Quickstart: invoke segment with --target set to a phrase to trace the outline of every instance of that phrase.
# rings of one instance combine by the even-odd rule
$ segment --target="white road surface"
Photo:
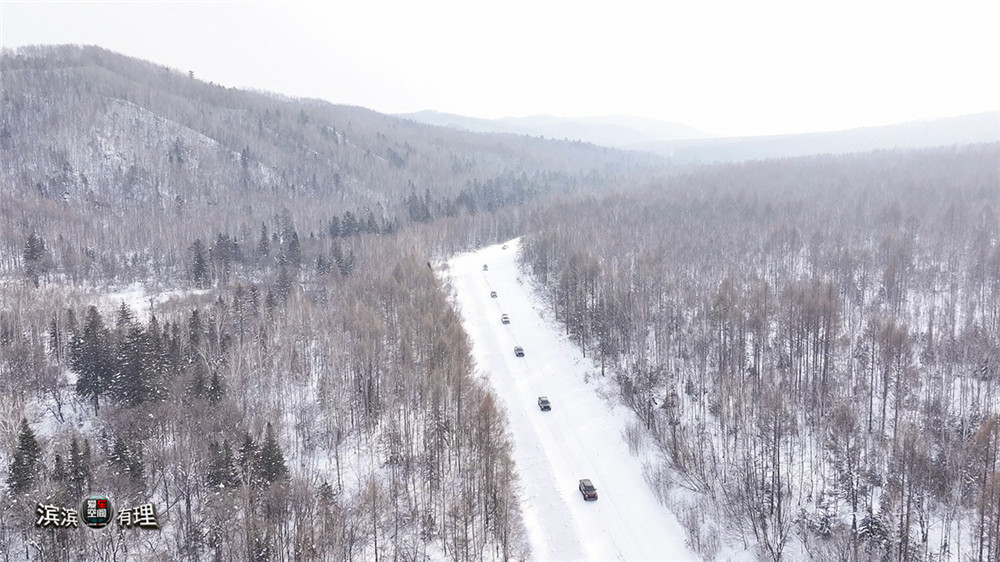
[[[508,242],[506,250],[500,244],[454,257],[449,263],[448,272],[478,370],[486,376],[509,419],[514,442],[514,455],[521,486],[520,500],[534,560],[698,560],[685,545],[684,533],[674,514],[658,502],[643,476],[640,461],[630,454],[623,429],[635,416],[623,406],[613,406],[595,392],[595,384],[584,381],[586,372],[595,373],[595,368],[544,310],[542,299],[531,290],[527,277],[522,281],[516,261],[517,240]],[[578,479],[590,478],[598,490],[598,501],[584,501],[578,490]],[[541,412],[535,401],[543,394],[552,401],[552,412]],[[515,344],[524,347],[525,357],[516,358],[513,351]],[[504,326],[499,319],[504,312],[510,315],[511,323]],[[497,291],[498,296],[491,299],[489,291]]]

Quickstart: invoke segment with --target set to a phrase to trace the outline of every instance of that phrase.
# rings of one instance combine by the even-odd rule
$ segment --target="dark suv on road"
[[[520,346],[515,346],[514,349],[515,356],[519,357],[523,357],[524,355],[524,351],[522,347]]]
[[[538,399],[538,405],[541,411],[551,411],[551,404],[548,398],[544,396],[540,396]]]
[[[583,496],[584,500],[597,500],[598,498],[597,490],[596,488],[589,479],[580,479],[579,482],[579,489]]]

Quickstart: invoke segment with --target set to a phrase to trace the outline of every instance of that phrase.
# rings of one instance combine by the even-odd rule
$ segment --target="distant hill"
[[[894,125],[809,134],[666,141],[634,144],[623,148],[653,152],[670,158],[676,163],[707,163],[801,156],[819,154],[836,154],[889,149],[905,149],[992,142],[1000,141],[1000,110],[941,119],[908,122]]]
[[[608,179],[637,169],[662,168],[666,160],[653,154],[623,151],[581,143],[510,135],[482,134],[435,127],[361,108],[222,87],[196,79],[186,73],[95,47],[41,46],[0,53],[0,152],[5,166],[0,167],[0,209],[0,233],[13,241],[23,240],[17,209],[44,210],[31,227],[40,230],[75,216],[83,224],[99,224],[94,215],[120,216],[127,209],[131,220],[114,222],[123,242],[133,243],[132,229],[149,231],[165,217],[182,213],[194,224],[230,232],[257,227],[278,209],[301,212],[300,225],[319,231],[335,213],[374,214],[375,220],[389,225],[496,209],[549,192],[603,185]],[[66,233],[66,238],[95,245],[99,234]],[[8,249],[14,256],[20,251],[14,242]],[[227,209],[219,218],[215,209]]]
[[[473,132],[490,133],[504,133],[556,139],[577,140],[604,146],[621,148],[640,143],[686,139],[703,139],[712,137],[708,133],[680,124],[638,117],[614,116],[564,118],[546,115],[519,117],[506,117],[498,119],[484,119],[431,111],[422,111],[398,116],[417,122]]]

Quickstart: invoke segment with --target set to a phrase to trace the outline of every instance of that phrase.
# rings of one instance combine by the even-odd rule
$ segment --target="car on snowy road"
[[[544,396],[540,396],[538,399],[538,405],[541,411],[551,411],[551,404],[548,398]]]
[[[495,291],[491,291],[490,293],[490,297],[493,298],[497,298],[497,292]]]
[[[522,347],[520,346],[515,346],[514,348],[514,352],[516,357],[523,357],[524,355],[524,351]]]
[[[484,270],[482,271],[487,271],[488,269],[488,265],[486,264],[484,264],[482,269]]]
[[[589,479],[580,479],[579,482],[579,489],[582,495],[584,500],[597,500],[598,498],[597,490],[596,488]]]
[[[510,322],[509,315],[505,313],[501,315],[501,322],[504,324],[509,324]]]

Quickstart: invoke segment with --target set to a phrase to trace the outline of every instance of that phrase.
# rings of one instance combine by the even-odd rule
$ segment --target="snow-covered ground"
[[[636,422],[632,412],[599,395],[594,366],[566,337],[547,311],[542,300],[521,276],[516,262],[517,240],[508,242],[505,250],[500,244],[452,258],[447,271],[479,371],[486,377],[509,420],[521,490],[520,503],[535,560],[697,560],[697,556],[686,547],[683,530],[674,514],[658,502],[643,476],[642,461],[631,455],[624,436],[626,426]],[[597,501],[585,502],[578,490],[578,479],[590,478],[600,493]],[[540,412],[536,402],[542,394],[552,401],[552,412]],[[518,359],[513,352],[515,345],[523,346],[526,355]],[[502,313],[510,314],[510,324],[501,324]],[[497,298],[490,298],[490,291],[497,291]]]
[[[106,315],[111,314],[112,323],[118,309],[122,303],[126,304],[136,319],[136,320],[146,325],[150,319],[151,307],[162,305],[171,301],[180,301],[195,296],[201,296],[211,293],[205,289],[185,289],[157,290],[142,283],[137,282],[124,287],[120,287],[100,296],[97,304],[100,311]]]

